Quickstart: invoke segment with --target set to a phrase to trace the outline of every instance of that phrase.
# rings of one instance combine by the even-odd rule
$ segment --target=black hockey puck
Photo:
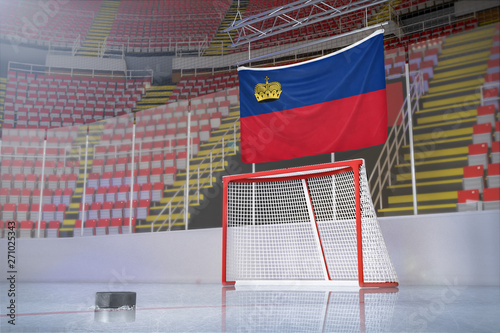
[[[102,309],[114,308],[127,307],[131,308],[136,306],[136,292],[97,292],[96,295],[95,304],[97,308]]]

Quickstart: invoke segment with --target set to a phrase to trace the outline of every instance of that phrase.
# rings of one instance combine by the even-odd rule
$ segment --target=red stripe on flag
[[[351,150],[372,146],[384,143],[387,137],[387,103],[386,89],[376,91],[365,94],[304,107],[260,115],[241,118],[241,151],[242,161],[246,163],[255,163],[268,162],[314,155]]]

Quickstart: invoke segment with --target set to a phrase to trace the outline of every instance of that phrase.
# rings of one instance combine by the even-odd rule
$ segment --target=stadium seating
[[[184,49],[196,49],[200,42],[206,42],[210,40],[216,31],[220,23],[219,15],[223,15],[229,6],[229,2],[220,2],[216,8],[212,3],[201,0],[191,1],[187,3],[179,0],[173,1],[154,0],[150,1],[138,1],[126,0],[121,2],[109,36],[107,40],[110,45],[124,45],[127,52],[166,52]]]
[[[213,93],[227,89],[233,88],[239,85],[237,72],[226,72],[213,75],[205,76],[184,77],[177,83],[177,87],[174,89],[170,98],[171,101],[184,100],[190,98],[196,98],[197,96],[213,94]],[[204,104],[201,99],[197,99],[200,103],[199,109],[204,111]],[[211,114],[210,109],[218,106],[209,107],[207,111]]]
[[[8,73],[5,95],[0,171],[0,219],[16,218],[20,221],[47,221],[46,235],[58,236],[61,229],[78,228],[77,219],[83,220],[85,233],[99,235],[119,233],[131,214],[137,224],[137,230],[150,230],[150,222],[180,188],[186,173],[188,158],[193,171],[209,153],[219,153],[216,143],[231,124],[229,118],[237,118],[238,94],[238,76],[236,70],[206,75],[182,76],[169,97],[169,104],[135,113],[135,133],[131,133],[134,120],[128,116],[141,100],[152,80],[133,80],[80,77],[61,74],[31,73],[11,69]],[[221,20],[205,13],[213,11],[213,4],[200,0],[190,7],[181,1],[140,1],[122,0],[108,40],[110,43],[127,41],[127,50],[131,52],[166,52],[172,44],[214,35]],[[490,201],[496,197],[486,189],[498,187],[499,140],[498,103],[498,77],[499,41],[497,32],[488,48],[491,54],[484,77],[482,103],[473,107],[474,124],[470,124],[470,141],[463,140],[456,168],[462,171],[458,179],[460,190],[454,189],[460,203]],[[405,61],[409,60],[412,76],[418,71],[423,72],[427,93],[431,83],[443,80],[439,75],[452,65],[439,66],[449,55],[443,53],[452,35],[461,36],[479,26],[476,17],[388,39],[384,42],[386,50],[386,73],[389,79],[402,77]],[[265,39],[251,46],[258,48],[322,37],[355,29],[364,24],[364,12],[350,13],[343,23],[333,19]],[[66,31],[68,35],[78,31],[83,38],[91,25],[83,19],[73,20],[75,27],[68,27],[70,13],[59,13],[66,18],[56,27],[52,23],[39,32],[40,36]],[[434,1],[398,1],[394,10],[402,15],[429,9],[438,4]],[[246,16],[293,1],[273,1],[249,0]],[[87,128],[84,124],[90,124],[88,137],[91,141],[87,169],[83,165],[82,150]],[[187,156],[186,146],[188,129],[192,136],[191,155]],[[0,34],[5,34],[4,16],[0,12]],[[230,3],[222,2],[219,10],[222,18]],[[73,207],[85,198],[84,216],[79,209]],[[70,10],[82,8],[82,0],[72,2]],[[47,145],[45,165],[41,159],[45,137]],[[97,1],[84,10],[97,10],[101,1]],[[187,108],[191,111],[191,128],[187,124]],[[433,110],[431,117],[443,116]],[[28,222],[19,228],[28,231]],[[83,192],[84,172],[87,180]],[[467,191],[464,200],[460,191]],[[350,3],[339,0],[338,5]]]
[[[83,77],[59,75],[47,75],[41,74],[35,75],[19,71],[9,71],[8,76],[5,104],[5,124],[18,128],[49,128],[82,124],[130,113],[141,99],[144,92],[144,86],[152,81],[145,79],[134,79],[130,80]]]
[[[478,21],[474,20],[469,25],[459,22],[463,28],[440,34],[443,29],[406,36],[396,42],[386,39],[386,69],[387,75],[396,62],[396,57],[401,54],[402,47],[408,48],[408,59],[410,63],[410,71],[416,70],[425,71],[428,87],[424,90],[427,94],[422,97],[415,118],[414,134],[416,149],[425,153],[417,153],[417,184],[422,183],[417,191],[419,213],[452,211],[456,210],[483,209],[483,190],[488,187],[487,180],[488,171],[495,157],[495,130],[498,114],[494,100],[498,93],[490,90],[496,86],[497,79],[492,68],[491,60],[496,57],[493,44],[499,31],[499,24],[476,28]],[[392,191],[388,202],[396,202],[402,198],[395,195],[407,186],[402,179],[409,179],[401,177],[399,182],[388,187]],[[402,203],[397,207],[389,204],[387,209],[380,209],[379,214],[390,215],[405,214]],[[476,193],[478,204],[465,204],[464,193]],[[407,164],[400,163],[397,170]],[[478,171],[476,176],[473,171]]]
[[[92,1],[78,0],[74,0],[55,5],[48,2],[44,7],[37,2],[29,1],[16,2],[10,1],[4,1],[0,2],[0,34],[9,39],[16,39],[38,45],[48,45],[64,47],[71,47],[78,36],[84,39],[101,4],[101,0]],[[44,14],[46,18],[50,15],[50,19],[43,20]],[[42,13],[43,15],[36,15]]]
[[[463,191],[459,191],[457,210],[498,209],[500,206],[500,145],[499,138],[496,134],[498,130],[498,89],[498,78],[497,69],[499,65],[494,63],[498,58],[496,50],[492,47],[490,51],[490,60],[488,61],[486,73],[484,76],[484,83],[481,87],[481,104],[477,109],[476,123],[472,125],[472,143],[468,148],[468,167],[464,167]],[[473,194],[472,202],[464,203],[464,196],[469,197]],[[494,44],[498,33],[498,26],[496,32],[494,39]]]

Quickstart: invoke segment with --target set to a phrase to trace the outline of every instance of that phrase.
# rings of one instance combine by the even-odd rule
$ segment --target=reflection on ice
[[[136,312],[135,307],[131,309],[99,309],[94,312],[94,321],[102,323],[127,323],[134,322],[136,317]]]
[[[374,289],[361,289],[357,291],[338,291],[300,288],[287,290],[281,288],[265,287],[248,289],[223,288],[223,310],[222,319],[223,331],[232,332],[238,331],[271,332],[358,332],[372,331],[383,332],[390,330],[395,307],[398,297],[398,288]]]

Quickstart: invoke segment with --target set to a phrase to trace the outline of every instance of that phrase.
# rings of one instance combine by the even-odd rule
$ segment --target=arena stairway
[[[86,136],[87,134],[85,125],[80,127],[78,134],[68,155],[69,160],[70,159],[80,160],[80,164],[77,182],[70,204],[66,209],[65,216],[60,228],[60,237],[71,237],[73,234],[75,224],[77,219],[79,219],[80,205],[82,200],[85,172],[88,174],[92,171],[94,148],[95,145],[99,144],[101,135],[103,128],[103,122],[98,122],[89,125],[88,141],[89,141],[87,161],[87,167],[85,170],[85,157],[84,153],[86,144]]]
[[[492,43],[492,37],[495,31],[492,25],[447,37],[437,64],[434,68],[434,76],[429,85],[429,90],[420,101],[420,108],[414,116],[414,139],[418,213],[455,212],[457,202],[457,191],[462,189],[463,167],[467,165],[468,145],[472,143],[472,126],[476,123],[477,109],[480,104],[480,87],[484,81]],[[377,210],[380,216],[413,214],[413,204],[409,146],[404,146],[400,152],[403,162],[395,166],[392,172],[393,185],[386,188],[384,195],[387,200],[383,209]]]
[[[373,25],[388,21],[390,20],[390,13],[403,1],[399,0],[391,0],[381,5],[378,10],[375,14],[371,15],[368,21],[368,26]]]
[[[146,89],[145,93],[142,97],[141,101],[139,101],[133,111],[134,112],[140,111],[152,108],[169,103],[169,99],[172,93],[176,86],[174,85],[165,85],[161,86],[152,86]]]
[[[232,106],[227,117],[222,118],[220,127],[211,131],[209,142],[200,145],[200,149],[197,155],[190,159],[190,185],[192,185],[189,192],[190,200],[188,218],[192,216],[194,211],[198,212],[204,205],[204,200],[209,200],[205,193],[210,190],[215,186],[220,186],[221,179],[221,175],[225,174],[225,170],[228,165],[228,159],[236,155],[239,151],[239,146],[235,146],[228,145],[223,149],[221,141],[223,135],[225,142],[231,142],[236,137],[236,142],[239,142],[239,106]],[[184,192],[181,188],[186,183],[186,172],[178,172],[176,176],[176,180],[173,187],[165,190],[163,198],[158,205],[150,207],[149,215],[144,224],[136,225],[136,232],[150,232],[152,223],[162,211],[165,206],[171,201],[172,209],[169,216],[168,209],[163,212],[154,224],[154,231],[165,231],[169,228],[168,223],[169,217],[173,224],[171,230],[181,230],[185,229],[183,206],[184,208]],[[212,165],[220,165],[213,169],[212,177],[210,186],[210,176],[208,172],[200,173],[200,183],[205,185],[200,186],[199,199],[197,194],[198,174],[198,170],[202,171],[210,168],[210,154],[212,154]],[[221,162],[224,153],[224,166]],[[162,226],[163,220],[167,222]],[[233,131],[236,127],[236,133]]]
[[[7,78],[0,77],[0,131],[3,126],[4,114],[4,105],[6,92]]]
[[[121,1],[103,0],[100,7],[99,11],[95,17],[93,23],[89,29],[88,33],[80,48],[78,50],[76,54],[78,56],[88,56],[97,57],[100,46],[110,34],[114,21],[120,5]]]
[[[217,31],[211,41],[209,46],[205,52],[205,55],[210,56],[216,56],[229,54],[228,53],[227,45],[228,46],[232,44],[231,39],[226,32],[222,31],[230,26],[233,22],[237,16],[238,10],[238,2],[240,6],[240,12],[242,16],[245,11],[248,4],[249,0],[233,0],[229,8],[221,22]],[[231,34],[232,38],[234,38],[236,33],[234,30]],[[224,49],[221,52],[221,47]],[[237,19],[242,19],[238,17]]]
[[[86,143],[86,136],[87,134],[85,126],[80,126],[78,134],[68,155],[68,159],[78,159],[81,161],[76,188],[72,197],[71,203],[67,208],[64,221],[63,222],[60,229],[60,237],[65,237],[72,236],[75,223],[79,217],[80,205],[82,199],[85,170],[87,175],[92,172],[93,159],[94,153],[94,147],[100,143],[101,136],[103,132],[105,121],[89,124],[88,141],[89,141],[87,161],[87,168],[85,169],[85,164],[82,162],[86,159],[84,154]],[[151,106],[145,107],[150,109]],[[143,95],[143,99],[147,96]],[[154,106],[161,105],[162,104],[157,104]],[[140,110],[139,102],[138,105]]]
[[[97,122],[89,125],[89,144],[86,170],[84,162],[85,156],[79,152],[85,148],[86,140],[86,127],[81,127],[72,149],[68,155],[68,159],[80,159],[81,163],[76,186],[71,202],[66,211],[64,220],[60,229],[60,237],[71,237],[81,209],[80,204],[82,200],[85,170],[89,175],[92,171],[94,146],[100,143],[100,139],[104,126],[104,122]],[[223,134],[226,133],[225,140],[233,140],[235,133],[231,130],[239,116],[239,106],[233,106],[230,111],[229,116],[222,118],[220,127],[212,131],[208,142],[200,145],[200,152],[190,160],[190,166],[191,174],[190,181],[192,185],[197,183],[197,169],[203,170],[209,167],[208,156],[212,153],[212,162],[215,166],[222,158],[222,149],[217,142],[221,140]],[[150,213],[146,221],[138,221],[135,232],[149,232],[151,228],[151,223],[156,217],[164,206],[172,199],[185,182],[186,172],[177,171],[176,180],[173,186],[168,188],[164,192],[164,197],[160,202],[150,208]],[[184,229],[184,216],[181,212],[184,200],[184,191],[176,196],[172,203],[180,206],[171,212],[170,218],[177,221],[170,230]],[[201,187],[199,199],[197,193],[197,188],[192,188],[190,192],[191,200],[190,209],[196,209],[205,198],[204,191],[211,187],[210,185],[206,185]],[[220,176],[224,172],[228,162],[225,160],[225,166],[213,167],[212,186],[215,185]],[[234,147],[226,147],[224,154],[226,159],[236,154]],[[201,175],[200,181],[210,183],[209,175]],[[239,140],[239,122],[236,122],[236,139]],[[168,215],[163,214],[160,218],[167,219]],[[157,222],[154,227],[158,228],[162,224]],[[165,226],[161,231],[168,230]]]

